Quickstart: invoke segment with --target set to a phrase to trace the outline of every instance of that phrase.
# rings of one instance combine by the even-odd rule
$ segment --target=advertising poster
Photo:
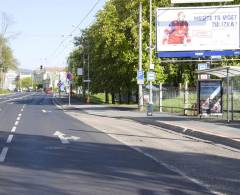
[[[212,6],[210,7],[190,7],[180,8],[182,7],[174,8],[158,8],[156,12],[157,16],[156,18],[157,52],[164,51],[188,51],[211,50],[235,50],[240,48],[240,33],[239,20],[240,6]]]
[[[198,94],[199,110],[200,114],[222,114],[223,109],[222,104],[222,81],[220,80],[199,80],[198,84],[198,88],[199,92]]]

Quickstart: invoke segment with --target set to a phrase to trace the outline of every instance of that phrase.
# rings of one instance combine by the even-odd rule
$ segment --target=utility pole
[[[90,102],[90,94],[89,94],[90,92],[89,91],[90,90],[90,73],[89,73],[89,64],[90,62],[89,62],[89,53],[88,53],[88,64],[87,65],[88,67],[87,68],[88,69],[88,78],[87,78],[87,85],[88,85],[87,103],[89,103]],[[88,51],[89,52],[89,51]]]
[[[139,61],[138,70],[139,72],[142,71],[142,4],[140,1],[139,8]],[[139,111],[143,111],[143,95],[142,84],[137,85],[139,86],[138,95],[138,99]]]
[[[152,64],[152,0],[150,0],[150,19],[149,23],[150,27],[149,36],[149,71],[152,71],[154,68]],[[149,103],[148,108],[147,115],[152,115],[153,109],[153,99],[152,95],[153,97],[152,90],[152,80],[150,80],[149,83]]]

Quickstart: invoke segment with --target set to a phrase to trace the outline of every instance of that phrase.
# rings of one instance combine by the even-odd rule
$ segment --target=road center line
[[[17,115],[20,117],[23,115],[21,113]]]
[[[11,142],[13,138],[13,134],[10,134],[8,137],[7,141],[5,142],[7,143],[11,143]]]
[[[1,152],[0,157],[0,162],[4,162],[8,151],[8,147],[4,147]]]
[[[13,126],[12,130],[11,128],[11,132],[15,132],[16,130],[16,126]]]
[[[23,109],[21,109],[21,112],[23,112]]]
[[[19,121],[16,121],[15,124],[16,127],[19,123]]]
[[[21,117],[17,117],[17,121],[19,121]]]

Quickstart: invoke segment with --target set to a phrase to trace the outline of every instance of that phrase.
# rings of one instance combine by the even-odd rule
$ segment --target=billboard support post
[[[231,121],[229,119],[229,109],[230,111],[229,106],[229,68],[227,68],[227,122]]]
[[[233,122],[234,118],[234,107],[233,100],[234,102],[233,91],[233,85],[234,87],[233,83],[233,79],[231,79],[231,119]]]
[[[186,80],[184,87],[184,115],[187,115],[188,111],[188,102],[189,96],[188,87],[188,83]]]

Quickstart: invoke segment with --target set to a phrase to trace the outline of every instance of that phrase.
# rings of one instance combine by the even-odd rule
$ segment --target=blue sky
[[[66,59],[73,46],[73,37],[68,35],[74,30],[74,25],[78,25],[83,19],[95,4],[97,2],[97,6],[78,28],[82,29],[88,26],[94,21],[96,13],[103,7],[105,0],[0,0],[0,11],[6,13],[14,22],[9,28],[6,37],[10,36],[9,42],[10,46],[13,50],[15,56],[19,62],[21,68],[26,68],[33,69],[37,68],[42,64],[46,66],[66,66]],[[80,30],[77,29],[73,34],[73,36],[80,35]],[[58,47],[63,40],[65,40],[62,45]],[[13,33],[17,36],[10,37]]]

